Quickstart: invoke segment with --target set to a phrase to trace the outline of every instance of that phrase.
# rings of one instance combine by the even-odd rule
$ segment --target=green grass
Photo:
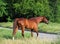
[[[38,31],[43,32],[47,32],[60,34],[60,23],[55,23],[49,22],[49,24],[41,23],[38,24]],[[13,22],[2,22],[1,24],[0,22],[0,26],[5,27],[13,27]]]
[[[5,27],[13,27],[13,22],[2,22],[1,21],[0,26]]]
[[[46,32],[55,33],[60,34],[60,24],[58,23],[51,23],[51,22],[48,24],[42,23],[38,25],[39,31]]]
[[[0,29],[0,38],[8,39],[12,39],[12,30],[4,29]],[[19,31],[18,31],[15,36],[15,39],[19,38],[17,39],[22,38],[21,32]],[[31,36],[29,35],[31,34],[26,32],[25,34],[25,38],[30,38]]]
[[[38,39],[34,38],[28,38],[30,39],[24,38],[26,39],[19,39],[12,41],[14,40],[8,39],[4,39],[0,41],[0,44],[54,44],[54,42],[44,39],[45,40],[41,39],[37,38]]]

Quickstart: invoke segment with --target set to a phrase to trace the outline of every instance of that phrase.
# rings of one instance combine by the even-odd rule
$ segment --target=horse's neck
[[[39,18],[40,17],[36,18],[36,22],[39,23],[43,21],[43,17]]]

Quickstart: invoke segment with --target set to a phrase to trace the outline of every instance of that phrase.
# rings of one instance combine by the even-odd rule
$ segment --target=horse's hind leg
[[[14,37],[18,29],[18,25],[14,30],[13,28],[13,39],[14,41]]]
[[[33,38],[33,29],[31,29],[31,35]]]

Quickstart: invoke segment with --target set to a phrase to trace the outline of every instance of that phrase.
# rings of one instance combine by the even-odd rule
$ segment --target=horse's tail
[[[13,25],[13,37],[18,29],[18,25],[17,24],[18,18],[14,20]]]
[[[13,29],[15,29],[18,25],[17,26],[18,18],[14,20],[13,25]]]

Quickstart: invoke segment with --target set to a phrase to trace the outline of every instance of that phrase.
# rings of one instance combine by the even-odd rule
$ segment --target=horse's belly
[[[29,29],[33,29],[33,27],[31,26],[26,26],[25,28]]]

